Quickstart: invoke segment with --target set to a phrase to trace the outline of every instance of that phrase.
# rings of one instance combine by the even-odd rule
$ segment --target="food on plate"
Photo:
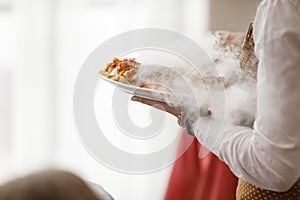
[[[193,86],[191,87],[206,89],[204,88],[210,87],[221,86],[227,88],[232,85],[232,81],[225,78],[221,76],[201,76],[197,71],[190,68],[167,67],[163,66],[155,65],[141,65],[141,63],[137,62],[135,58],[124,58],[122,59],[114,58],[112,62],[107,64],[107,65],[101,72],[100,70],[100,74],[112,80],[124,83],[133,85],[138,87],[170,92],[172,90],[180,85],[181,89],[185,90],[184,85],[187,87]]]
[[[106,77],[113,80],[118,81],[125,83],[133,83],[135,82],[135,78],[134,77],[140,65],[140,63],[136,62],[136,59],[134,58],[129,58],[131,59],[124,58],[121,60],[117,58],[114,58],[112,62],[107,64],[107,65],[104,70],[100,71],[101,74]]]

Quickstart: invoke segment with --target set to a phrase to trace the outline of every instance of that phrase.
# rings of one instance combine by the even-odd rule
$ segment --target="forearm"
[[[227,123],[224,126],[221,118],[218,119],[212,116],[214,121],[213,128],[211,125],[212,122],[210,117],[205,117],[199,118],[192,123],[192,131],[201,143],[228,165],[236,176],[252,184],[265,189],[277,191],[284,191],[290,188],[296,181],[299,176],[299,164],[297,164],[299,157],[299,149],[294,147],[297,141],[293,140],[289,143],[279,144],[271,138],[267,138],[263,133],[259,131],[255,123],[254,129],[238,126],[234,126]]]

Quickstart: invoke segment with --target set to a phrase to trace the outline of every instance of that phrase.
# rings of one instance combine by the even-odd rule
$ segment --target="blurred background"
[[[125,31],[146,27],[163,28],[177,31],[197,41],[210,30],[246,31],[249,22],[253,20],[259,0],[124,0],[0,0],[0,184],[17,177],[45,167],[57,167],[74,172],[86,179],[100,184],[117,199],[162,199],[172,166],[166,168],[157,172],[141,175],[124,174],[105,167],[94,160],[87,152],[81,144],[74,124],[72,108],[73,89],[77,74],[82,64],[87,57],[96,47],[109,38]]]

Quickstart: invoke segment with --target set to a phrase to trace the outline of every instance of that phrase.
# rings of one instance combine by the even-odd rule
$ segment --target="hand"
[[[134,96],[130,99],[133,101],[136,101],[153,107],[158,109],[169,113],[176,117],[178,120],[178,124],[181,126],[183,126],[183,118],[181,110],[181,108],[177,107],[173,107],[168,105],[167,103],[153,100],[148,99],[136,96]]]
[[[133,101],[136,101],[153,107],[158,109],[169,113],[175,116],[176,117],[180,114],[181,110],[180,108],[176,107],[172,107],[167,104],[167,103],[144,98],[136,96],[134,96],[130,99]]]
[[[236,55],[237,56],[241,53],[243,44],[244,43],[245,33],[237,32],[219,31],[218,31],[210,33],[214,36],[215,39],[213,43],[215,48],[226,52],[228,51]],[[216,62],[220,59],[216,58],[215,62]]]
[[[211,34],[217,37],[219,41],[218,44],[219,42],[220,47],[225,47],[232,46],[241,49],[244,39],[246,34],[241,32],[237,32],[219,31],[214,31],[216,32],[212,32]]]
[[[136,101],[153,107],[163,111],[167,112],[171,114],[177,118],[177,122],[179,126],[184,127],[185,127],[185,123],[187,119],[187,118],[192,116],[195,117],[195,115],[198,116],[206,116],[211,115],[212,111],[212,108],[208,106],[208,107],[203,110],[196,111],[191,113],[184,113],[180,107],[173,107],[168,105],[167,103],[144,98],[136,96],[134,96],[130,99],[133,101]]]

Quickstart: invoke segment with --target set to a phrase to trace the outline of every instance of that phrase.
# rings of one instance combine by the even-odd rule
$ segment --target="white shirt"
[[[213,120],[220,124],[224,121],[222,117],[214,116],[212,122],[207,118],[199,118],[192,126],[194,132],[201,143],[209,149],[228,165],[236,176],[252,184],[265,189],[277,191],[286,191],[296,182],[300,175],[300,0],[263,0],[258,8],[254,24],[254,31],[255,53],[259,60],[257,83],[257,117],[253,129],[226,124],[221,131],[208,131]]]

